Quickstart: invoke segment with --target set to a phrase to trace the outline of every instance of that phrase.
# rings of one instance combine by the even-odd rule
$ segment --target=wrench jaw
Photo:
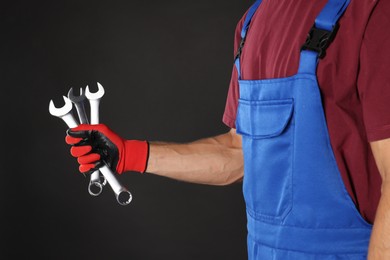
[[[99,100],[104,96],[105,92],[105,91],[102,85],[98,82],[97,81],[98,91],[96,92],[90,92],[88,84],[86,87],[85,94],[85,96],[90,100]]]
[[[83,93],[83,89],[81,87],[80,90],[80,94],[75,96],[74,91],[72,86],[68,92],[67,97],[74,103],[84,102],[86,98],[85,93]]]
[[[55,107],[53,100],[50,100],[49,107],[49,113],[54,116],[59,117],[61,117],[71,112],[72,108],[72,103],[67,97],[63,96],[64,102],[65,100],[65,104],[63,107],[59,108]]]
[[[74,94],[73,88],[70,88],[69,92],[68,93],[68,98],[73,102],[76,107],[77,112],[81,124],[89,124],[88,118],[86,114],[85,107],[85,100],[87,99],[84,93],[82,88],[80,88],[80,95],[78,96]]]
[[[71,128],[77,127],[78,124],[74,117],[72,113],[72,103],[67,97],[63,96],[64,102],[65,100],[65,104],[63,107],[59,108],[55,107],[53,100],[50,101],[49,106],[49,113],[52,115],[62,119],[67,125],[70,129]]]

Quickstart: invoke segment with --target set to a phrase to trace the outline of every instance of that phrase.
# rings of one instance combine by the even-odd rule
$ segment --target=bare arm
[[[242,179],[243,175],[243,163],[241,137],[233,129],[229,132],[218,136],[203,139],[186,144],[164,143],[155,142],[150,144],[150,152],[148,165],[146,171],[148,172],[182,181],[202,184],[219,185],[227,185]]]
[[[382,185],[381,189],[382,193],[377,211],[370,242],[368,258],[370,260],[379,260],[390,259],[390,139],[386,139],[380,141],[372,142],[371,146],[375,159],[377,165],[381,175],[382,179]]]

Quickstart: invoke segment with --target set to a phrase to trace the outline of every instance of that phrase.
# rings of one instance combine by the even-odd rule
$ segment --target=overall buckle
[[[325,30],[321,29],[315,27],[315,23],[308,33],[306,41],[301,48],[301,50],[310,50],[318,52],[318,56],[319,58],[323,58],[326,54],[326,50],[334,38],[336,34],[339,27],[338,23],[333,27],[332,31]]]
[[[242,38],[238,49],[236,54],[234,60],[238,60],[236,59],[240,58],[244,44],[245,44],[246,37],[245,37],[243,38]]]

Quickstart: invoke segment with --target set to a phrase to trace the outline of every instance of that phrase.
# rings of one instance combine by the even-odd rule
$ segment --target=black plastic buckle
[[[332,31],[329,31],[321,29],[316,28],[314,24],[312,28],[311,28],[306,40],[306,41],[302,47],[301,50],[310,50],[318,52],[318,56],[319,58],[323,58],[326,54],[326,50],[334,38],[336,34],[339,27],[337,23],[333,28]]]
[[[238,49],[237,52],[236,56],[235,56],[234,60],[238,59],[241,55],[243,47],[244,46],[246,37],[242,38]]]

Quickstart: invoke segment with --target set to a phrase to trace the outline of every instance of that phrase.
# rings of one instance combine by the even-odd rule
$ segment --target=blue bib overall
[[[299,69],[296,75],[284,78],[257,80],[244,80],[240,78],[240,61],[239,54],[235,61],[239,74],[240,95],[236,123],[237,133],[242,135],[244,158],[244,176],[243,189],[247,212],[248,244],[248,255],[250,260],[287,259],[366,259],[371,227],[360,215],[344,186],[331,146],[316,75],[317,64],[329,42],[324,38],[331,38],[331,32],[348,5],[350,0],[330,0],[316,19],[305,46],[301,51]],[[248,12],[241,35],[244,42],[251,18],[262,1],[258,0]]]

